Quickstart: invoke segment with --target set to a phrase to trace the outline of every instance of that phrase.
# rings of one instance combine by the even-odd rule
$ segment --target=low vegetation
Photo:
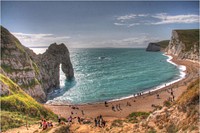
[[[9,92],[11,93],[7,96],[4,96],[0,97],[1,107],[1,115],[2,119],[1,124],[2,131],[7,130],[7,129],[21,126],[25,124],[25,119],[28,119],[32,121],[33,122],[35,122],[41,119],[42,118],[54,120],[56,120],[56,115],[52,112],[49,110],[45,108],[40,104],[38,103],[31,97],[27,94],[16,84],[10,79],[7,77],[1,74],[0,75],[0,80],[9,87]],[[7,124],[10,123],[13,122],[12,124]]]
[[[165,49],[168,45],[170,40],[164,40],[156,43],[159,44],[162,49]]]
[[[185,45],[185,51],[188,51],[192,49],[194,45],[195,44],[196,44],[198,48],[196,49],[199,49],[199,29],[192,29],[188,30],[176,30],[176,32],[177,32],[179,36],[179,40],[181,40]]]
[[[150,113],[146,112],[133,112],[127,117],[128,121],[128,122],[137,123],[142,120],[147,118],[148,117]]]
[[[114,120],[111,125],[111,127],[122,127],[123,126],[123,122],[125,121],[118,119],[116,120]]]

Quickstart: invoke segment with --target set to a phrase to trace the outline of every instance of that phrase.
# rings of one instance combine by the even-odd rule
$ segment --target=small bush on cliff
[[[146,119],[149,115],[151,113],[145,112],[134,112],[130,114],[129,115],[127,118],[129,122],[136,123],[142,119]]]
[[[163,105],[167,107],[170,107],[171,106],[171,102],[167,100],[163,102]]]

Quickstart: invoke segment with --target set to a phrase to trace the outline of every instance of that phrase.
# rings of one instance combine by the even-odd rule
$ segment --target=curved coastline
[[[165,87],[167,87],[184,79],[186,75],[185,70],[186,72],[186,66],[182,65],[179,65],[172,61],[173,59],[174,58],[170,55],[168,55],[164,53],[161,55],[169,57],[165,60],[169,63],[175,66],[179,69],[179,78],[175,78],[174,76],[174,79],[167,81],[159,85],[148,89],[143,91],[137,92],[139,93],[141,93],[141,95],[145,95],[146,94],[155,92],[164,88]],[[74,105],[78,106],[91,105],[102,103],[105,101],[100,101],[89,103],[90,102],[86,103],[76,104],[70,103],[66,101],[65,102],[61,101],[53,101],[53,103],[50,99],[46,104],[53,105],[65,106],[68,105],[66,106]],[[132,94],[128,96],[123,97],[115,99],[107,100],[107,102],[112,102],[124,100],[136,97],[138,97],[137,93],[136,94]]]
[[[54,113],[59,114],[63,117],[67,118],[71,115],[71,111],[76,112],[76,116],[83,116],[81,112],[83,109],[84,113],[84,117],[95,117],[101,114],[103,117],[108,119],[113,118],[123,118],[127,117],[130,113],[135,112],[141,111],[145,112],[149,112],[154,110],[156,105],[157,106],[162,106],[164,101],[166,101],[171,95],[170,91],[172,91],[175,96],[175,101],[180,97],[183,92],[185,92],[190,83],[196,80],[199,76],[199,64],[195,63],[185,60],[181,60],[177,59],[177,57],[172,55],[173,58],[172,61],[179,65],[183,65],[187,67],[187,71],[185,71],[187,75],[181,80],[166,87],[164,87],[149,94],[144,94],[141,96],[132,97],[121,100],[113,101],[108,102],[108,107],[105,107],[105,106],[104,102],[100,102],[84,104],[78,105],[79,104],[71,105],[68,103],[56,105],[50,104],[44,104],[44,106],[48,108],[54,112]],[[115,106],[120,104],[122,110],[118,111],[113,111],[111,107]],[[157,98],[157,94],[159,94],[161,98]],[[128,101],[131,105],[132,106],[127,106]],[[72,108],[75,107],[79,109],[77,110]]]
[[[174,58],[170,55],[168,55],[164,53],[161,55],[167,56],[168,58],[166,61],[175,66],[179,69],[180,74],[178,79],[174,79],[174,80],[167,81],[164,83],[162,83],[162,84],[149,89],[144,91],[142,91],[142,95],[147,94],[150,92],[154,92],[161,89],[165,87],[167,87],[179,81],[184,79],[186,75],[185,70],[186,72],[187,67],[186,69],[186,66],[182,65],[179,65],[172,61],[173,59]],[[108,102],[118,101],[127,99],[139,96],[136,94],[137,95],[132,95],[116,99],[110,100]]]

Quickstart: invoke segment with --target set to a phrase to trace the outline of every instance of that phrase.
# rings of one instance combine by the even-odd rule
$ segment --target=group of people
[[[98,116],[96,116],[98,117],[94,119],[95,125],[95,127],[105,127],[106,124],[105,119],[104,121],[102,115]]]
[[[120,103],[118,104],[115,105],[117,106],[112,105],[112,110],[114,111],[118,111],[122,110],[121,107]]]
[[[46,130],[48,128],[52,128],[53,126],[52,122],[49,122],[44,119],[42,119],[40,123],[40,128],[43,128],[41,129]]]

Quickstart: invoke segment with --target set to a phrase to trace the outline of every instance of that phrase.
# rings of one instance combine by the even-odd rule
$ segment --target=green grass
[[[129,118],[132,117],[140,117],[147,118],[148,117],[150,113],[146,112],[134,112],[128,115],[130,116],[128,116]]]
[[[116,120],[114,120],[111,125],[111,127],[122,127],[123,126],[123,122],[125,121],[118,119]]]
[[[178,33],[179,39],[180,40],[185,44],[185,51],[187,51],[191,50],[191,48],[195,45],[193,44],[197,44],[198,50],[199,48],[199,29],[192,29],[188,30],[174,30]]]
[[[161,48],[165,49],[168,45],[170,40],[164,40],[156,43],[159,44]]]
[[[15,128],[26,125],[27,122],[27,125],[36,124],[38,120],[34,118],[29,117],[25,115],[20,114],[22,113],[17,112],[1,111],[0,115],[1,117],[1,123],[2,131],[6,131],[6,130],[11,128]]]
[[[163,102],[163,105],[167,107],[170,107],[171,106],[171,102],[166,100],[166,101]]]
[[[36,63],[34,62],[32,62],[36,75],[39,75],[40,71]]]
[[[16,84],[10,79],[2,74],[0,74],[0,80],[5,84],[9,86],[9,89],[11,93],[11,95],[5,96],[0,97],[1,106],[1,110],[9,113],[14,115],[17,113],[18,113],[23,116],[24,115],[34,120],[39,120],[42,118],[54,120],[56,120],[57,116],[52,112],[44,107],[27,94]],[[3,124],[4,123],[9,123],[9,121],[14,121],[14,125],[17,120],[15,117],[10,117],[7,119],[4,114],[3,121],[1,121],[2,129],[7,129],[12,128],[18,125],[13,126],[12,124]],[[19,119],[19,127],[23,122]]]
[[[140,121],[142,120],[140,119],[146,119],[149,115],[151,113],[145,112],[133,112],[130,114],[129,115],[127,118],[128,122],[137,123]]]

